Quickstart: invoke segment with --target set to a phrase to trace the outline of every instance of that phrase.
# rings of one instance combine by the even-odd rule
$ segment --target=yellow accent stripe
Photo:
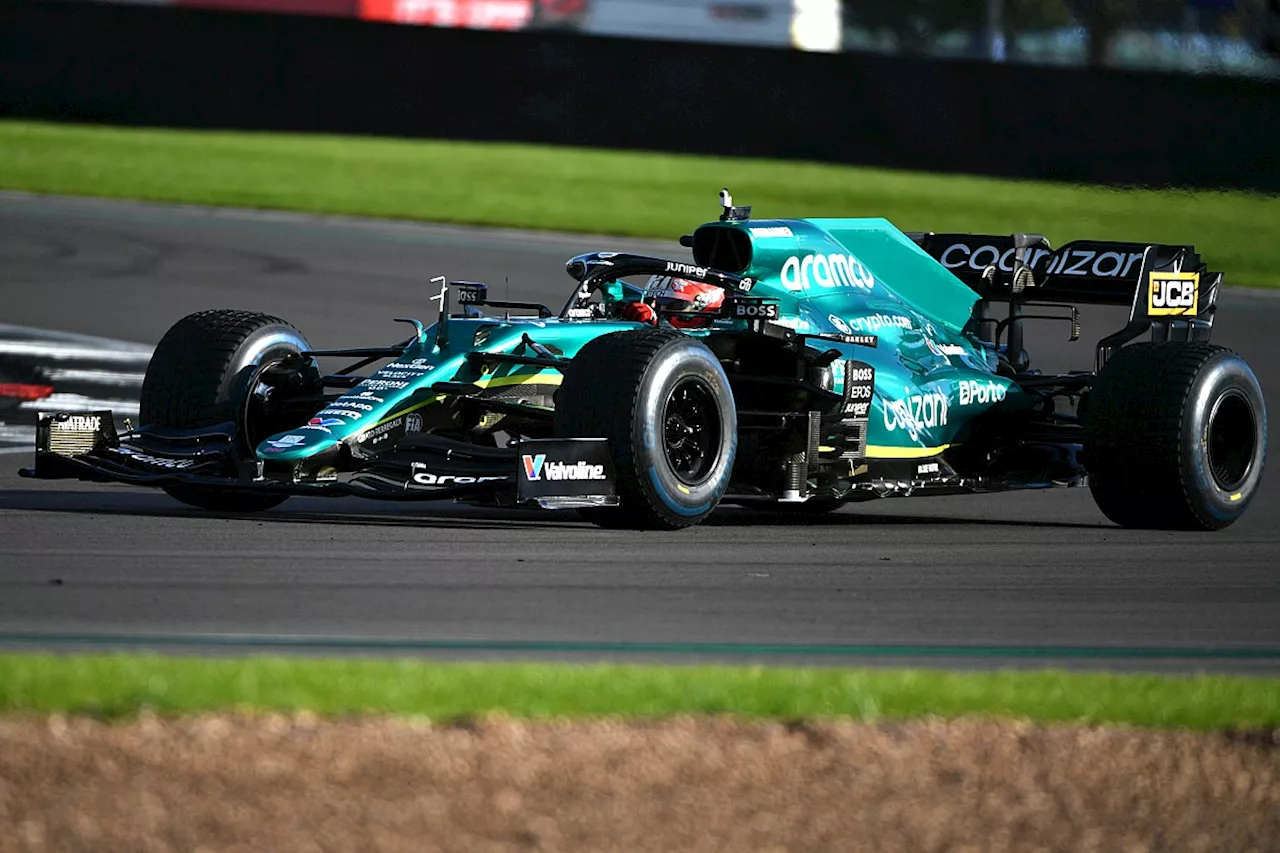
[[[478,380],[474,384],[483,387],[498,387],[523,384],[536,384],[561,385],[564,376],[557,371],[552,372],[502,376]],[[535,378],[539,381],[534,382]]]
[[[901,447],[868,445],[866,449],[867,458],[880,458],[901,459],[922,458],[936,455],[948,449],[951,445],[932,447],[905,448]]]
[[[540,373],[536,373],[501,376],[494,376],[479,379],[471,383],[481,388],[501,387],[525,384],[560,385],[563,380],[563,376],[557,372],[553,373]],[[435,395],[409,408],[390,415],[368,429],[372,429],[418,410],[434,404],[443,399],[445,395]]]

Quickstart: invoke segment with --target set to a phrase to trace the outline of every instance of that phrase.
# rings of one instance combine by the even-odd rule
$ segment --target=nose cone
[[[331,428],[323,424],[323,418],[313,418],[311,423],[298,429],[272,436],[257,446],[256,453],[259,458],[265,460],[296,460],[308,458],[327,449],[335,444],[335,440],[329,433]]]

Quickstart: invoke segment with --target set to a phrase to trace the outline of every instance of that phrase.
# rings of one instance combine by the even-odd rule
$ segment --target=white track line
[[[92,346],[115,351],[151,352],[152,348],[146,344],[103,337],[41,328],[21,326],[0,323],[0,339],[7,340],[70,344]]]
[[[13,356],[46,359],[52,361],[88,360],[104,363],[137,365],[145,368],[151,357],[151,350],[116,350],[62,343],[5,340],[0,340],[0,356]]]
[[[55,393],[47,397],[37,400],[21,402],[18,407],[21,411],[44,413],[71,412],[90,412],[110,409],[117,418],[123,416],[138,417],[140,401],[124,399],[103,399],[68,393]]]
[[[100,370],[65,368],[50,368],[44,372],[44,377],[56,385],[59,382],[84,382],[107,386],[141,386],[146,374],[142,372],[123,372]]]
[[[4,422],[0,422],[0,442],[11,442],[15,441],[26,442],[34,439],[35,431],[34,426],[22,425],[11,425]]]

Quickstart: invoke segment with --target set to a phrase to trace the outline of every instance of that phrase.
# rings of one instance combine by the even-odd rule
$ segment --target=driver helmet
[[[725,290],[719,286],[672,277],[654,275],[647,281],[645,292],[647,298],[651,298],[667,320],[676,328],[702,328],[708,326],[719,314],[725,298]]]

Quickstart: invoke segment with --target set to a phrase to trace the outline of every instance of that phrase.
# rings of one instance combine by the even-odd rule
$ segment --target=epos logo
[[[1152,271],[1149,277],[1148,300],[1148,315],[1198,315],[1198,295],[1199,273],[1173,273]]]

